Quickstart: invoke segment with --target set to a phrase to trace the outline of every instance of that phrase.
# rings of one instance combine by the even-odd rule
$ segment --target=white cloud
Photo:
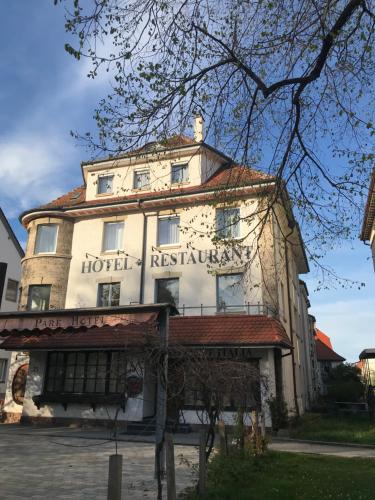
[[[72,149],[70,144],[63,138],[56,134],[49,134],[20,131],[13,135],[2,137],[0,141],[0,193],[3,205],[4,199],[9,217],[18,215],[20,211],[39,203],[49,201],[61,194],[66,183],[69,173],[67,168],[71,159],[69,153]]]
[[[350,362],[358,360],[359,353],[365,348],[375,348],[375,298],[359,300],[340,300],[314,306],[314,315],[317,319],[317,327],[326,333],[331,338],[334,350],[345,357]]]

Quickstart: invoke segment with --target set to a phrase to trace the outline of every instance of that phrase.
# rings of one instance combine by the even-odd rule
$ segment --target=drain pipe
[[[293,329],[291,300],[290,285],[289,265],[288,250],[288,244],[287,239],[293,232],[293,227],[290,233],[284,238],[285,250],[285,257],[286,273],[287,285],[288,305],[289,323],[290,335],[292,347],[291,351],[292,361],[293,391],[294,389],[294,400],[296,415],[298,418],[300,415],[298,401],[297,389],[296,382],[296,365],[295,361],[294,338]]]
[[[139,303],[142,304],[144,303],[144,288],[145,274],[146,256],[147,234],[147,217],[144,212],[142,212],[143,216],[143,227],[142,248],[141,263],[140,282],[139,299]],[[139,206],[141,206],[141,202],[139,200]]]

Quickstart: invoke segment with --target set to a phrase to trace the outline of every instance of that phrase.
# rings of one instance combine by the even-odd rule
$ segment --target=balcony
[[[195,316],[218,315],[262,315],[272,317],[279,320],[279,314],[277,309],[269,305],[261,304],[253,304],[246,302],[245,304],[237,305],[228,305],[224,304],[219,306],[217,305],[207,305],[201,304],[197,306],[187,306],[184,304],[178,306],[178,310],[181,316]]]

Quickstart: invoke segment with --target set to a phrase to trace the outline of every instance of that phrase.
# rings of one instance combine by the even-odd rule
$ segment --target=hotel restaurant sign
[[[222,265],[235,261],[245,262],[250,259],[251,251],[250,247],[246,246],[242,247],[238,246],[234,246],[223,250],[216,249],[202,250],[191,250],[176,252],[161,251],[150,255],[150,267],[159,268],[180,265],[193,265],[197,264]],[[115,258],[105,258],[87,259],[82,262],[81,273],[98,273],[103,272],[123,271],[132,269],[132,264],[127,257],[122,258],[119,257]]]

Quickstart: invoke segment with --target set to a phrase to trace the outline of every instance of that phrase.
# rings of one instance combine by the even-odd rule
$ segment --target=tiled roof
[[[170,339],[171,343],[187,345],[281,345],[287,347],[291,347],[290,341],[283,327],[279,321],[271,317],[260,315],[218,315],[214,316],[177,316],[170,319]]]
[[[316,338],[318,339],[324,344],[331,349],[333,348],[332,345],[330,338],[330,337],[320,330],[321,329],[316,328],[315,330],[316,334]]]
[[[370,240],[371,235],[371,231],[374,225],[375,219],[375,167],[372,172],[369,189],[368,197],[366,205],[365,210],[364,218],[362,228],[360,239],[364,241]]]
[[[317,360],[320,361],[328,361],[341,362],[345,361],[345,358],[344,358],[338,354],[331,348],[318,339],[316,339],[316,344]]]
[[[64,209],[94,206],[125,202],[133,200],[150,200],[174,195],[175,196],[187,194],[196,194],[218,189],[222,190],[225,188],[239,188],[259,183],[263,181],[272,181],[273,177],[256,170],[246,167],[238,165],[226,166],[222,167],[216,172],[204,183],[200,185],[180,188],[175,188],[161,191],[141,192],[133,193],[129,195],[113,197],[105,197],[94,200],[85,201],[85,187],[83,186],[77,188],[49,203],[41,206],[40,209]],[[28,211],[28,213],[37,210],[37,209]]]
[[[201,345],[229,346],[233,345],[254,346],[277,346],[289,348],[291,345],[288,337],[282,325],[274,318],[258,315],[239,315],[223,316],[202,316],[170,317],[170,345],[196,346]],[[2,348],[17,350],[83,348],[117,348],[142,345],[149,339],[155,338],[155,322],[149,322],[140,324],[130,324],[125,326],[109,327],[103,327],[75,330],[54,330],[46,329],[42,331],[12,332],[2,344]]]

